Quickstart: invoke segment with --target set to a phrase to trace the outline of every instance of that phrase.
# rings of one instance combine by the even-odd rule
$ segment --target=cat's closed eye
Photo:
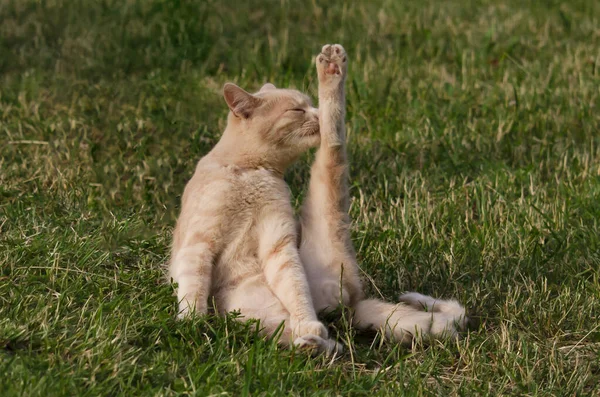
[[[305,110],[300,108],[293,108],[295,109],[290,109],[287,111],[294,112],[298,112],[300,115],[300,113],[304,114],[305,112]]]

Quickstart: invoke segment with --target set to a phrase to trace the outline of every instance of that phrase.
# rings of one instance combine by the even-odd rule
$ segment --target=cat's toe
[[[323,46],[321,52],[325,57],[330,57],[331,55],[333,46],[331,44],[327,44]]]
[[[341,63],[345,63],[347,59],[345,49],[339,44],[334,44],[332,47],[330,56],[332,61],[336,62],[338,61]]]
[[[319,54],[317,57],[317,66],[320,67],[325,68],[328,66],[329,62],[329,58],[327,57],[323,54]]]

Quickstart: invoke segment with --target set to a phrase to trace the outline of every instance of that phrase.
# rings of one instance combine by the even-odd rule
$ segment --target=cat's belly
[[[226,303],[228,295],[246,281],[264,277],[261,265],[255,255],[235,256],[237,255],[226,255],[219,260],[215,265],[213,272],[213,282],[211,290],[214,297],[218,304],[219,309],[228,306]]]
[[[214,296],[218,311],[223,314],[228,312],[237,311],[244,313],[250,311],[257,315],[257,311],[263,311],[266,317],[272,305],[278,305],[279,301],[275,299],[273,293],[269,288],[263,273],[258,273],[244,278],[240,283],[229,288],[222,289]],[[258,315],[258,319],[264,316]]]
[[[232,298],[243,284],[248,284],[249,279],[258,284],[267,285],[261,264],[258,258],[259,244],[261,237],[256,225],[260,223],[260,216],[264,216],[263,207],[270,204],[274,201],[284,201],[289,204],[289,193],[284,181],[266,169],[246,170],[235,167],[225,167],[218,170],[227,184],[227,189],[213,199],[223,204],[218,221],[222,244],[219,252],[215,254],[216,259],[212,270],[211,281],[211,296],[215,299],[218,311],[229,311],[239,308],[231,306]],[[246,290],[250,296],[254,294],[249,292],[252,288]],[[243,298],[236,301],[243,302]],[[260,301],[260,296],[255,297]],[[259,295],[258,291],[253,295]]]

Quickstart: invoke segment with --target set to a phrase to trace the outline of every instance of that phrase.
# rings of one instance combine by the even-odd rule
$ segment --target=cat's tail
[[[408,293],[400,297],[400,303],[395,304],[373,299],[362,300],[354,306],[353,324],[359,329],[380,331],[388,338],[401,343],[409,343],[414,337],[419,336],[424,339],[457,338],[460,330],[465,328],[467,320],[464,307],[454,300],[441,300],[417,293]]]
[[[438,312],[450,314],[456,317],[465,317],[465,308],[457,301],[453,299],[447,300],[438,299],[415,292],[410,292],[400,296],[398,300],[408,305],[417,309],[432,312]]]

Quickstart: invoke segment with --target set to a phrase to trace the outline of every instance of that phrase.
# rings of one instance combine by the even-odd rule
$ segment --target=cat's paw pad
[[[347,55],[343,47],[337,43],[332,45],[328,44],[323,47],[321,53],[316,58],[316,62],[319,79],[321,83],[327,82],[338,83],[345,78],[347,67]]]

